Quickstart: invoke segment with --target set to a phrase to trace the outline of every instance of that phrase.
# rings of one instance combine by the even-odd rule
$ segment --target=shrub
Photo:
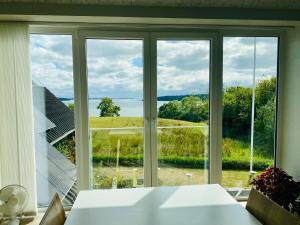
[[[185,157],[170,155],[172,156],[161,156],[158,158],[159,164],[172,165],[172,167],[187,168],[204,168],[207,163],[208,165],[208,159],[201,157]],[[223,158],[222,162],[222,166],[224,170],[249,170],[250,166],[249,159],[239,159]],[[119,156],[119,166],[136,167],[143,166],[143,155],[130,155],[126,156]],[[102,162],[104,166],[116,166],[116,156],[112,156],[97,154],[93,154],[93,163],[100,163]],[[272,165],[272,160],[259,159],[255,159],[253,165],[254,170],[260,171]]]
[[[54,145],[55,148],[61,153],[65,156],[74,164],[76,164],[75,140],[75,132],[73,132],[67,136],[56,143]]]
[[[113,178],[114,177],[108,176],[95,176],[94,178],[95,188],[102,189],[110,189],[112,188]],[[126,179],[123,177],[119,175],[118,177],[117,175],[117,188],[131,188],[133,187],[133,183],[132,179]]]

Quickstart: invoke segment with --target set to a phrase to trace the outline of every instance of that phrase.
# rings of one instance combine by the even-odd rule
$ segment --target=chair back
[[[66,219],[66,217],[64,209],[60,199],[57,193],[56,193],[46,211],[40,223],[40,225],[63,225]]]
[[[286,210],[270,199],[255,189],[252,189],[249,196],[246,206],[246,209],[254,216],[264,225],[300,225],[300,220],[295,216]]]

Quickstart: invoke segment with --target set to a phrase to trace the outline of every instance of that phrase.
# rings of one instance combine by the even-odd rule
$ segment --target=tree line
[[[223,137],[235,139],[249,143],[250,140],[251,126],[252,89],[247,87],[238,87],[230,87],[223,90]],[[272,156],[274,147],[275,114],[276,96],[276,78],[274,77],[268,80],[263,80],[258,83],[255,90],[255,96],[254,135],[255,147],[261,151],[264,155]],[[188,96],[180,100],[170,101],[159,108],[158,116],[161,118],[165,118],[189,121],[194,122],[207,122],[209,117],[209,99],[202,99],[198,96]]]

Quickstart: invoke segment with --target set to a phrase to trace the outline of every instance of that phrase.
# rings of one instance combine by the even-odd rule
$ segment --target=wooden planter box
[[[248,201],[246,207],[247,210],[252,214],[264,225],[300,225],[300,219],[295,216],[279,205],[275,202],[264,195],[255,189],[252,189],[250,193]]]

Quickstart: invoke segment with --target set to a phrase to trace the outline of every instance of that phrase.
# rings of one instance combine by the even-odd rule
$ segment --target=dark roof
[[[35,138],[36,167],[37,191],[38,207],[47,207],[55,193],[58,193],[61,199],[70,198],[70,196],[66,197],[70,191],[73,187],[76,180],[76,170],[75,165],[71,162],[62,154],[55,148],[44,140],[44,137],[40,136]]]
[[[55,193],[58,193],[64,204],[72,204],[76,197],[76,167],[68,158],[57,150],[52,144],[56,142],[70,133],[74,132],[74,113],[52,93],[48,89],[33,82],[33,95],[35,134],[36,171],[37,189],[37,195],[38,207],[47,207]]]
[[[33,82],[33,93],[35,93],[33,96],[34,106],[43,114],[53,123],[56,125],[52,129],[47,129],[46,134],[47,141],[50,143],[54,143],[62,137],[70,132],[74,130],[74,114],[72,110],[71,110],[52,93],[45,87],[39,86]]]

